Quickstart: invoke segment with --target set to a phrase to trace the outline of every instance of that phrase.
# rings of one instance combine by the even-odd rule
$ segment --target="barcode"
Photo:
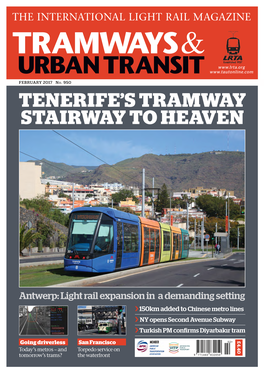
[[[230,355],[231,351],[230,346],[230,342],[226,342],[228,343],[224,343],[224,354],[226,355]]]
[[[230,355],[230,342],[227,342],[223,344],[225,346],[222,346],[222,340],[196,340],[196,352],[197,354],[202,353],[216,353],[220,354],[224,353],[224,355]],[[224,347],[224,351],[223,353],[222,347]]]

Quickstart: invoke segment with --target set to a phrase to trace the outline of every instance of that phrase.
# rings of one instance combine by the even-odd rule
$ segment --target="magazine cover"
[[[153,369],[183,367],[258,367],[258,262],[258,144],[259,128],[258,105],[261,91],[258,61],[260,10],[258,4],[226,3],[212,6],[209,2],[178,4],[168,0],[163,3],[137,2],[127,5],[117,1],[112,3],[54,2],[39,6],[35,4],[8,4],[4,7],[6,34],[5,90],[7,179],[6,200],[6,280],[6,367],[88,367],[127,368],[144,367]]]

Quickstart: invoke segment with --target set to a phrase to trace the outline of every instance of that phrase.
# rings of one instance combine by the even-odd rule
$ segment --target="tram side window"
[[[148,252],[149,252],[149,228],[144,227],[144,250]]]
[[[121,222],[117,222],[117,251],[119,252],[121,251],[122,253],[122,242],[123,238],[122,236],[123,232],[122,228],[122,224]]]
[[[163,250],[166,251],[170,251],[170,232],[168,232],[164,231],[163,234],[164,245]]]
[[[179,233],[178,238],[178,247],[181,251],[182,243],[182,237]]]
[[[160,250],[159,249],[160,235],[158,229],[156,232],[156,252]]]
[[[98,256],[113,253],[113,220],[105,215],[103,215],[100,226],[94,249],[94,253]]]
[[[138,226],[133,224],[124,223],[124,251],[125,253],[134,252],[138,252],[138,245],[139,241],[138,232]]]
[[[187,235],[183,235],[184,243],[184,250],[188,250],[189,248],[189,236]]]
[[[153,252],[155,251],[155,231],[154,229],[150,229],[150,251]]]
[[[173,246],[177,252],[179,250],[178,245],[178,234],[174,233],[173,234]]]

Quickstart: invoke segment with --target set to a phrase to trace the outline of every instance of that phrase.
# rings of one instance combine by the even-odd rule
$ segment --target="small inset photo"
[[[24,306],[19,306],[19,335],[67,335],[68,313],[68,306],[26,306],[22,305]]]
[[[78,326],[78,335],[97,335],[99,336],[104,334],[113,335],[126,335],[126,306],[78,306],[77,318]]]

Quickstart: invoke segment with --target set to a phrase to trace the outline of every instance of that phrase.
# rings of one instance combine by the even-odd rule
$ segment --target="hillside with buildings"
[[[34,163],[37,165],[41,165],[42,171],[42,175],[44,178],[59,179],[64,177],[70,173],[70,174],[81,173],[79,174],[91,172],[92,170],[96,169],[96,166],[80,166],[68,165],[64,163],[60,162],[52,162],[44,158],[38,161],[33,161],[31,160],[27,162],[30,163]]]
[[[187,219],[202,219],[207,216],[209,224],[213,230],[217,221],[219,229],[225,224],[225,218],[226,207],[230,206],[231,215],[242,217],[245,212],[244,181],[244,152],[210,152],[197,154],[161,155],[147,154],[141,157],[124,160],[112,166],[102,165],[89,172],[80,168],[78,173],[72,173],[73,166],[63,165],[63,170],[69,170],[65,177],[57,178],[52,171],[53,162],[49,161],[49,175],[47,169],[43,170],[44,159],[39,165],[32,162],[19,162],[19,177],[20,219],[21,223],[29,221],[40,230],[43,225],[48,227],[51,231],[43,243],[50,242],[53,246],[60,245],[65,233],[56,236],[52,232],[61,228],[53,229],[53,225],[59,223],[64,224],[73,208],[80,207],[88,207],[107,206],[121,209],[140,215],[157,219],[164,223],[171,223],[184,229],[187,225]],[[144,200],[142,193],[142,169],[145,169],[145,188],[151,188],[154,177],[156,188],[160,188],[159,193],[155,188],[154,199],[150,193],[145,193]],[[233,222],[230,227],[237,232],[237,223]],[[59,168],[58,163],[54,163],[54,169]],[[49,207],[49,212],[45,214],[47,203]],[[48,223],[50,218],[58,223]],[[209,226],[205,227],[209,233]],[[187,208],[187,198],[189,203]]]
[[[153,201],[150,194],[146,192],[144,212],[146,217],[162,214],[161,221],[168,222],[168,215],[173,214],[174,223],[183,223],[186,216],[186,198],[190,200],[189,211],[189,216],[195,218],[201,218],[204,214],[196,203],[201,196],[221,200],[224,207],[223,200],[230,198],[234,204],[239,206],[235,214],[243,213],[245,208],[244,187],[244,153],[234,152],[213,152],[190,155],[188,154],[159,156],[150,154],[137,158],[126,160],[117,164],[112,167],[104,165],[89,173],[68,174],[64,181],[56,179],[51,174],[49,178],[45,178],[41,165],[36,165],[32,162],[20,162],[19,183],[19,194],[21,206],[29,206],[33,198],[37,204],[45,195],[45,200],[51,204],[51,210],[60,211],[64,214],[70,213],[74,207],[90,206],[94,207],[102,205],[131,210],[136,214],[141,214],[143,204],[142,195],[142,169],[145,168],[146,180],[146,188],[152,186],[152,177],[154,177],[156,188],[161,188],[158,194],[155,188]],[[166,202],[162,203],[162,208],[158,209],[159,198],[163,195],[165,188],[167,192]],[[44,209],[38,210],[34,206],[29,209],[42,213]],[[171,200],[169,199],[167,191],[171,193]]]
[[[101,184],[107,182],[112,183],[117,181],[121,184],[141,187],[142,183],[142,169],[145,169],[145,173],[146,187],[152,187],[152,179],[155,178],[155,187],[160,187],[165,183],[168,188],[176,192],[200,186],[204,188],[212,188],[232,190],[237,197],[244,197],[244,152],[205,152],[207,153],[168,155],[163,155],[147,154],[141,157],[128,159],[111,166],[107,165],[102,165],[90,172],[78,172],[73,175],[69,174],[62,179],[81,184]]]

